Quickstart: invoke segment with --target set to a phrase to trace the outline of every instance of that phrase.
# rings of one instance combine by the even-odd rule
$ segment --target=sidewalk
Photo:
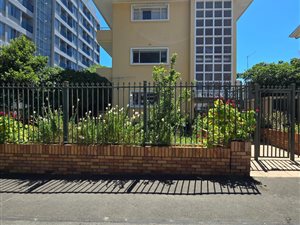
[[[251,161],[251,176],[254,177],[277,177],[296,178],[300,178],[300,159],[296,157],[296,161],[294,162],[288,159],[274,158],[263,158],[256,161],[253,158]]]

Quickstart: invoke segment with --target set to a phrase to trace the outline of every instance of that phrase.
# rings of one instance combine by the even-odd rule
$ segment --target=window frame
[[[169,21],[170,19],[170,7],[168,3],[149,3],[147,4],[132,4],[131,7],[131,22],[162,22]],[[157,8],[163,8],[161,7],[166,6],[167,8],[167,19],[151,19],[147,20],[141,19],[135,20],[134,17],[134,11],[135,7],[140,9],[145,8],[152,8],[150,7]]]
[[[144,104],[141,104],[142,99],[144,94],[144,92],[139,90],[130,90],[129,100],[129,104],[130,108],[143,108],[144,106]],[[152,96],[148,96],[149,95],[153,95],[154,98],[156,98],[153,103],[148,103],[147,106],[148,107],[152,107],[155,103],[156,102],[158,101],[158,94],[154,92],[147,92],[147,97],[147,101],[148,101],[148,97],[152,97]],[[140,95],[138,97],[139,104],[134,104],[134,96],[132,95],[136,94]]]
[[[130,51],[130,65],[137,66],[142,65],[140,66],[147,65],[151,65],[149,66],[158,65],[169,65],[169,48],[167,47],[134,47],[136,48],[131,48]],[[134,50],[141,50],[139,51],[146,50],[154,50],[152,51],[159,50],[166,50],[167,52],[167,59],[166,63],[136,63],[133,62],[133,57],[134,59],[133,54]]]

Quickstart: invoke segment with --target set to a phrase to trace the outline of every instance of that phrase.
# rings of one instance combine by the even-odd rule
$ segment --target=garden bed
[[[0,145],[0,171],[6,173],[41,174],[70,175],[126,175],[130,174],[141,175],[230,175],[249,176],[250,172],[250,143],[244,142],[233,142],[229,148],[209,148],[186,147],[155,147],[121,146],[95,145],[97,146],[75,145],[28,145],[6,144]]]

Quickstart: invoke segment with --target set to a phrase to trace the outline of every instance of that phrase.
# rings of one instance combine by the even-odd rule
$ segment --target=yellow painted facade
[[[131,49],[136,48],[168,48],[169,59],[174,52],[178,54],[176,66],[176,70],[182,73],[182,82],[191,82],[195,80],[196,72],[196,48],[195,44],[196,40],[196,2],[215,2],[220,1],[224,2],[225,0],[150,0],[94,0],[95,4],[101,12],[108,25],[110,26],[111,31],[103,30],[97,32],[97,39],[100,44],[112,57],[112,69],[104,74],[108,79],[115,83],[141,83],[144,81],[152,82],[152,76],[153,64],[149,65],[143,64],[139,65],[131,63]],[[168,20],[158,21],[132,21],[132,8],[134,5],[157,4],[159,3],[168,4],[168,8],[169,16]],[[231,68],[232,82],[235,82],[236,76],[236,53],[237,47],[236,32],[236,23],[240,17],[249,6],[253,0],[226,0],[231,1],[232,7],[232,17]],[[129,90],[124,93],[120,93],[116,98],[122,98],[126,95],[125,102],[131,94]]]
[[[182,74],[183,81],[192,82],[195,78],[195,10],[196,0],[155,0],[151,1],[141,0],[134,0],[130,1],[122,0],[95,0],[95,3],[103,15],[110,27],[112,31],[102,30],[98,32],[97,37],[99,42],[112,57],[112,66],[111,75],[109,79],[114,82],[133,82],[152,81],[152,73],[153,65],[131,65],[131,48],[145,48],[166,47],[169,51],[169,57],[174,53],[178,54],[176,69]],[[169,19],[166,21],[132,21],[131,16],[132,5],[137,4],[152,4],[154,3],[164,3],[169,4]],[[251,4],[252,0],[232,0],[233,9],[232,42],[232,73],[234,82],[236,75],[236,51],[237,47],[236,36],[236,23],[239,18],[247,8]]]

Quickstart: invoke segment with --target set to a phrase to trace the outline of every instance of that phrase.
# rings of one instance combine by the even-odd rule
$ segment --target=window
[[[168,49],[164,48],[160,49],[132,49],[131,52],[131,64],[166,64],[168,61]]]
[[[131,92],[130,97],[130,106],[133,107],[140,107],[144,105],[144,93],[142,92]],[[156,93],[151,92],[147,92],[147,102],[149,105],[153,105],[157,100],[158,98]]]
[[[168,5],[164,4],[157,5],[153,5],[147,4],[149,5],[133,5],[132,8],[132,20],[135,21],[163,20],[168,20],[169,18],[169,10]]]
[[[10,3],[9,4],[9,15],[17,19],[18,20],[20,20],[21,14],[20,10],[14,5]]]
[[[18,32],[14,29],[10,27],[8,29],[8,40],[11,40],[17,38],[19,36]]]

